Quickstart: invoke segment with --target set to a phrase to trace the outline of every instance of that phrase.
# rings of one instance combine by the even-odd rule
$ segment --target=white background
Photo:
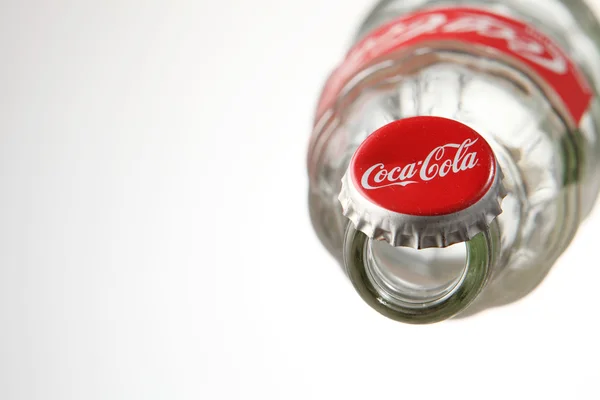
[[[427,326],[408,326],[385,319],[365,305],[312,232],[307,213],[305,154],[314,106],[325,77],[344,52],[359,21],[372,4],[370,0],[97,1],[3,1],[0,10],[0,400],[187,399],[446,399],[600,398],[599,250],[600,209],[589,219],[541,287],[520,302],[463,319]]]

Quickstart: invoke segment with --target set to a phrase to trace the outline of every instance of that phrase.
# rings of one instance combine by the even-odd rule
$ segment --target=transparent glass
[[[572,239],[582,218],[592,209],[600,186],[600,104],[596,95],[578,127],[569,127],[547,98],[529,78],[511,67],[474,52],[452,52],[431,47],[400,56],[393,54],[362,72],[345,87],[335,105],[316,122],[308,154],[310,212],[314,228],[322,242],[343,267],[362,298],[376,310],[393,319],[413,323],[435,322],[457,315],[466,316],[486,308],[516,301],[537,286]],[[502,204],[503,212],[488,229],[466,243],[432,251],[395,248],[384,242],[374,242],[355,229],[342,214],[338,198],[342,177],[356,148],[371,132],[392,121],[418,115],[442,116],[462,122],[479,132],[491,145],[504,176],[504,185],[508,193]],[[400,0],[382,2],[376,6],[359,30],[357,40],[375,28],[401,14],[432,6],[447,5],[470,5],[527,21],[556,41],[584,71],[597,94],[600,85],[600,28],[587,6],[581,2],[550,0],[491,0],[487,1]]]

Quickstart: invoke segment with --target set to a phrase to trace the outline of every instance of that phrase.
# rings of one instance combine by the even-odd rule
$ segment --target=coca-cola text
[[[383,163],[376,163],[366,170],[361,179],[361,186],[367,190],[373,190],[395,185],[402,186],[419,183],[419,180],[425,182],[437,178],[442,178],[449,174],[456,174],[476,167],[478,162],[477,152],[469,152],[469,148],[478,140],[465,139],[461,144],[454,143],[450,143],[436,147],[429,153],[425,159],[420,161],[409,163],[403,166],[387,166]],[[447,149],[457,149],[453,156],[448,153]]]

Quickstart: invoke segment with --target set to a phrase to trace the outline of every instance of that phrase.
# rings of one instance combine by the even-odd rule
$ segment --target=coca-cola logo
[[[348,53],[344,61],[334,72],[328,80],[319,103],[317,116],[321,116],[332,105],[342,89],[358,73],[370,64],[404,48],[409,49],[421,46],[430,49],[451,47],[461,43],[461,51],[466,51],[473,46],[479,48],[478,55],[482,51],[486,51],[487,57],[507,62],[535,80],[540,80],[547,83],[562,101],[574,120],[578,122],[585,112],[592,97],[592,92],[585,77],[568,57],[549,37],[520,21],[483,10],[463,7],[451,7],[420,11],[413,14],[404,15],[376,29],[356,44]]]
[[[387,26],[376,34],[370,36],[358,45],[348,54],[346,68],[365,62],[387,52],[400,43],[405,43],[417,37],[434,36],[445,34],[449,37],[453,34],[474,34],[483,38],[503,40],[505,48],[517,54],[546,69],[560,75],[567,73],[567,60],[556,46],[549,41],[542,41],[533,36],[529,32],[493,16],[466,11],[462,13],[435,12],[401,20]]]
[[[396,185],[401,186],[418,183],[419,181],[426,182],[436,178],[443,178],[449,174],[456,174],[473,168],[477,166],[477,152],[469,152],[469,148],[475,144],[478,140],[466,139],[460,144],[454,143],[450,143],[436,147],[430,152],[424,160],[409,163],[403,166],[399,165],[388,167],[383,163],[376,163],[366,170],[361,179],[361,186],[367,190],[374,190]],[[451,149],[456,149],[453,155],[449,154]]]
[[[492,150],[485,140],[475,131],[462,123],[441,117],[414,117],[395,121],[382,127],[370,135],[357,149],[350,163],[350,177],[354,187],[364,198],[387,210],[412,215],[439,215],[452,213],[470,206],[480,199],[491,186],[496,172],[496,163]]]

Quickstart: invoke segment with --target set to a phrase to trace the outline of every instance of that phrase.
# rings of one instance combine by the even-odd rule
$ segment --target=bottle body
[[[403,305],[401,313],[382,313],[407,322],[433,322],[459,313],[467,315],[485,308],[515,301],[530,292],[542,279],[573,237],[580,222],[593,207],[600,185],[600,106],[596,95],[600,82],[600,52],[595,41],[600,36],[600,30],[585,5],[556,1],[455,1],[418,0],[414,1],[384,1],[377,6],[359,30],[358,39],[364,41],[374,31],[407,13],[430,12],[440,6],[468,6],[486,13],[514,18],[536,27],[552,38],[585,74],[590,87],[590,99],[575,117],[530,74],[481,46],[470,46],[460,42],[423,42],[402,51],[392,51],[363,68],[344,84],[331,106],[318,112],[309,152],[308,165],[310,179],[309,204],[313,225],[322,242],[343,266],[353,282],[365,300],[371,297],[386,296],[375,287],[388,285],[405,294],[389,301]],[[480,239],[482,248],[469,240],[466,246],[458,244],[443,249],[417,250],[396,247],[367,238],[357,239],[355,226],[344,216],[338,197],[341,189],[341,180],[356,149],[371,133],[390,122],[417,116],[434,116],[456,120],[476,130],[491,146],[503,175],[507,194],[502,203],[502,212]],[[486,270],[469,296],[456,294],[458,299],[468,299],[459,304],[442,304],[470,278],[464,265],[477,264],[478,257],[485,259]],[[471,28],[476,34],[515,39],[510,30],[502,31],[502,25],[486,26],[487,15],[479,16],[468,24],[485,24],[474,28],[455,21],[453,29],[463,33]],[[397,30],[413,28],[409,36],[398,35],[404,42],[449,25],[430,26],[421,22],[436,23],[431,13],[427,20],[402,22]],[[373,280],[369,290],[359,288],[353,275],[351,249],[360,247],[365,280]],[[424,309],[448,307],[446,312],[427,314]],[[547,10],[547,14],[536,12],[536,6]],[[532,43],[521,40],[518,45]]]

